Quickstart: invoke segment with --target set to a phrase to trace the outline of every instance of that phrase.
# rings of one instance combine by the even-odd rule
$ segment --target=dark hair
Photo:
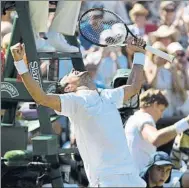
[[[56,84],[55,94],[62,94],[66,93],[65,91],[65,87],[69,84],[67,83],[65,83],[61,84],[60,82],[62,78],[58,80]]]
[[[148,89],[147,91],[143,92],[140,96],[140,107],[148,107],[152,105],[153,103],[157,102],[157,104],[160,104],[165,106],[166,107],[168,106],[168,102],[166,98],[162,93],[160,90],[154,89]]]

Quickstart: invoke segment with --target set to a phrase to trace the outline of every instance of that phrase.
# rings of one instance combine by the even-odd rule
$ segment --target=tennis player
[[[95,85],[89,75],[87,71],[81,72],[74,70],[69,74],[62,78],[57,88],[57,94],[51,94],[47,95],[39,86],[37,82],[33,79],[24,63],[23,58],[25,51],[24,46],[18,43],[10,48],[14,59],[14,64],[23,81],[25,86],[32,97],[38,104],[54,109],[57,114],[63,115],[69,117],[72,125],[74,125],[76,139],[79,151],[84,163],[85,169],[91,187],[145,187],[146,183],[139,176],[139,174],[134,165],[134,162],[130,155],[128,148],[120,115],[117,109],[122,106],[124,101],[126,101],[137,93],[138,93],[144,80],[143,69],[145,55],[142,47],[145,43],[142,39],[134,40],[134,38],[129,38],[127,42],[129,47],[134,53],[133,65],[132,72],[128,80],[128,85],[123,86],[115,89],[106,89],[99,93]]]
[[[169,105],[165,97],[160,90],[153,89],[149,89],[140,95],[140,109],[130,116],[125,126],[125,133],[128,145],[129,150],[134,160],[135,164],[139,171],[143,170],[148,163],[152,154],[157,150],[157,148],[167,143],[175,138],[177,134],[179,134],[189,129],[189,116],[186,117],[177,122],[173,125],[168,127],[157,130],[156,126],[156,122],[160,119],[165,109]],[[189,187],[189,171],[184,172],[174,169],[173,169],[171,173],[171,177],[168,182],[163,187]]]

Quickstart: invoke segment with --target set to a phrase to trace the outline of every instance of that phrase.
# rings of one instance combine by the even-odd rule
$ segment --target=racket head
[[[113,12],[103,8],[95,8],[87,10],[80,18],[79,21],[79,31],[83,38],[92,43],[98,46],[104,47],[111,46],[125,46],[126,44],[125,42],[129,34],[135,37],[122,19],[122,18]]]

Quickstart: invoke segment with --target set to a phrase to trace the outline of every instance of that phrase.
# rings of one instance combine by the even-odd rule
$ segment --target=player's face
[[[155,186],[161,186],[166,182],[170,175],[172,168],[172,167],[173,166],[169,165],[160,166],[155,165],[150,169],[149,174],[149,179],[152,185],[153,184]]]
[[[66,83],[67,86],[65,87],[64,91],[67,93],[71,92],[75,92],[77,89],[77,88],[80,84],[80,80],[81,76],[87,73],[87,71],[79,72],[81,71],[72,70],[71,72],[62,78],[61,83]]]
[[[162,117],[163,113],[166,108],[165,105],[154,103],[153,106],[153,108],[154,120],[157,121]]]

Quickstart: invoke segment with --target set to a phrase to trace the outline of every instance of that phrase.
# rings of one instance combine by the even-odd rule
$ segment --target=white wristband
[[[21,61],[14,62],[14,64],[17,70],[19,75],[21,75],[27,72],[29,72],[29,71],[24,61],[25,60],[19,60]]]
[[[133,65],[135,64],[138,64],[144,66],[145,62],[145,54],[139,52],[136,52],[135,54],[134,52]]]
[[[176,129],[176,131],[178,134],[183,132],[188,129],[189,129],[189,124],[186,119],[181,119],[181,120],[175,123],[174,125]]]

